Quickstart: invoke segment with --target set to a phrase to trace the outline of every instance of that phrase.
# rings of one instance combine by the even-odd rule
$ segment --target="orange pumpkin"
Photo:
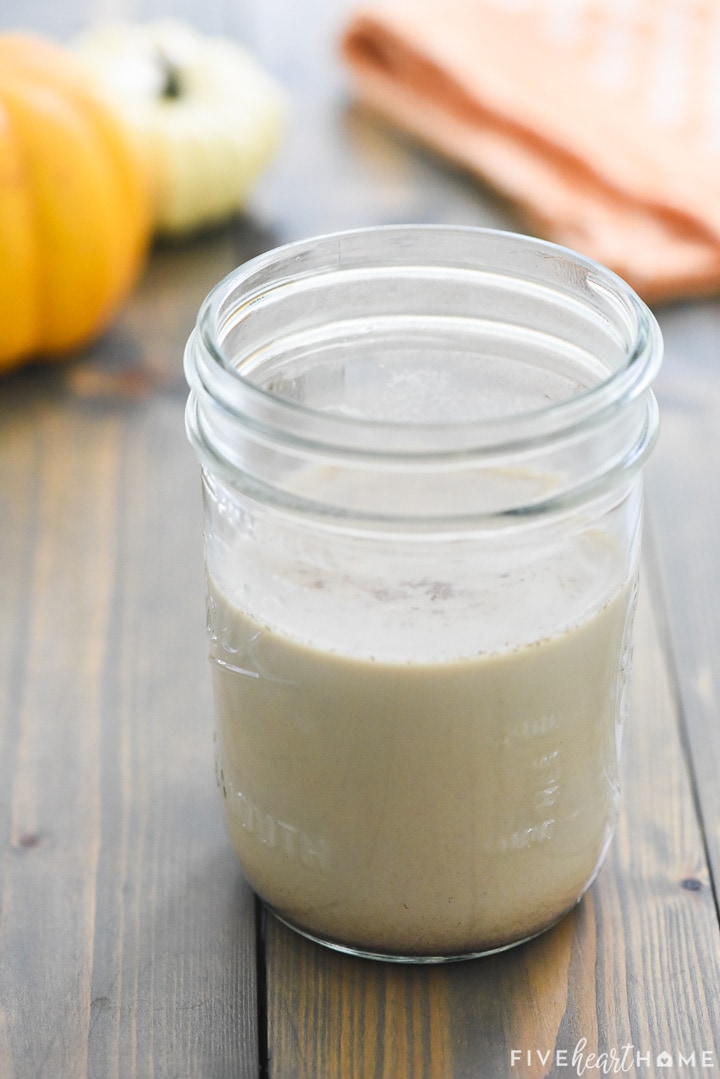
[[[32,358],[60,356],[92,339],[105,327],[134,283],[142,266],[150,232],[148,183],[131,134],[76,59],[63,47],[23,33],[0,34],[0,371]]]

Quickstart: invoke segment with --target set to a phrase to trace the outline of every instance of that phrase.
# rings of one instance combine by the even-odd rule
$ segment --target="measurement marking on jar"
[[[497,844],[501,851],[522,850],[538,843],[546,841],[552,838],[556,822],[552,817],[542,822],[516,831],[509,836],[501,838]]]
[[[524,741],[545,735],[556,729],[559,724],[558,715],[550,714],[526,719],[510,728],[505,735],[503,741],[504,745],[511,745],[517,741]]]
[[[228,670],[239,675],[256,679],[260,678],[260,672],[249,670],[238,666],[238,665],[211,654],[210,661],[224,670]]]

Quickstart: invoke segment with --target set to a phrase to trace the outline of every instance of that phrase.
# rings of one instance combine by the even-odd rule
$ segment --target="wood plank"
[[[720,1061],[714,1002],[720,979],[720,938],[701,834],[695,816],[665,654],[647,580],[638,616],[632,715],[624,760],[625,799],[617,836],[598,880],[577,910],[550,932],[520,948],[481,960],[437,968],[410,968],[370,962],[322,951],[268,918],[266,941],[269,1019],[269,1075],[274,1079],[338,1079],[347,1075],[476,1079],[478,1075],[538,1077],[564,1073],[554,1070],[556,1060],[571,1060],[573,1053],[620,1053],[627,1044],[642,1054],[710,1052]],[[357,1071],[347,1072],[350,1051]],[[642,1062],[628,1074],[642,1074]]]
[[[90,461],[84,460],[82,441],[59,446],[68,433],[54,409],[40,425],[36,408],[32,420],[23,412],[3,415],[4,457],[9,466],[30,457],[37,468],[29,508],[15,516],[12,488],[5,487],[3,535],[16,550],[29,512],[35,520],[27,538],[32,556],[14,564],[21,572],[13,582],[14,604],[3,611],[10,632],[16,634],[15,673],[6,704],[8,742],[3,747],[3,833],[9,840],[2,853],[2,883],[0,999],[3,1003],[3,1032],[13,1047],[10,1058],[38,1073],[49,1053],[58,1052],[57,1065],[69,1073],[83,1071],[84,1042],[64,1043],[64,1025],[84,1026],[91,962],[94,875],[98,849],[98,727],[93,720],[101,694],[100,657],[106,598],[103,580],[112,551],[111,487],[104,482],[92,514],[87,499],[96,479],[106,481],[118,429],[106,426]],[[76,574],[66,551],[77,543],[87,558],[81,574]],[[35,1007],[46,1005],[45,1029],[37,1031]],[[49,997],[44,1001],[33,1001],[35,987],[43,985]],[[70,478],[78,472],[89,479],[88,488]],[[50,1005],[55,1000],[65,1001],[64,1017]],[[55,941],[52,958],[48,958],[48,941]],[[78,717],[88,717],[88,723],[78,729]]]
[[[715,304],[685,304],[659,313],[666,344],[665,364],[657,387],[661,413],[661,435],[648,474],[648,512],[655,532],[663,540],[657,544],[658,580],[672,614],[668,630],[677,670],[687,748],[692,760],[696,792],[714,878],[720,881],[720,727],[717,720],[720,703],[720,686],[717,657],[720,652],[720,576],[715,538],[720,534],[720,428],[717,421],[720,414],[720,311]]]
[[[182,349],[203,292],[258,243],[253,230],[238,226],[195,242],[195,273],[186,253],[166,248],[154,253],[139,295],[108,334],[76,362],[21,372],[5,383],[0,408],[0,499],[3,551],[2,694],[0,823],[8,840],[0,854],[0,1075],[98,1076],[168,1074],[255,1076],[257,1069],[254,900],[229,854],[213,784],[210,683],[205,657],[201,506],[197,465],[184,435]]]

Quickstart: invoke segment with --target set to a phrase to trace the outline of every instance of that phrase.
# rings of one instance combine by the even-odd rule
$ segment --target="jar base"
[[[555,919],[542,927],[523,936],[502,944],[456,954],[434,955],[409,955],[379,952],[353,946],[333,939],[320,936],[305,929],[282,916],[271,906],[261,899],[262,906],[278,921],[296,934],[321,946],[336,952],[364,959],[408,965],[437,965],[447,963],[460,962],[487,957],[518,947],[546,933],[563,920],[583,900],[582,895]]]

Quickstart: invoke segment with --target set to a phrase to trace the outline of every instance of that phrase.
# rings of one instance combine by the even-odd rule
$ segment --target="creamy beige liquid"
[[[305,643],[243,614],[210,583],[210,613],[217,715],[219,777],[229,835],[252,886],[282,917],[311,934],[370,953],[411,956],[461,955],[492,950],[541,931],[574,905],[592,879],[607,847],[616,816],[618,741],[632,586],[628,584],[572,626],[519,647],[455,659],[387,662]],[[444,599],[440,582],[435,582],[439,607]]]

